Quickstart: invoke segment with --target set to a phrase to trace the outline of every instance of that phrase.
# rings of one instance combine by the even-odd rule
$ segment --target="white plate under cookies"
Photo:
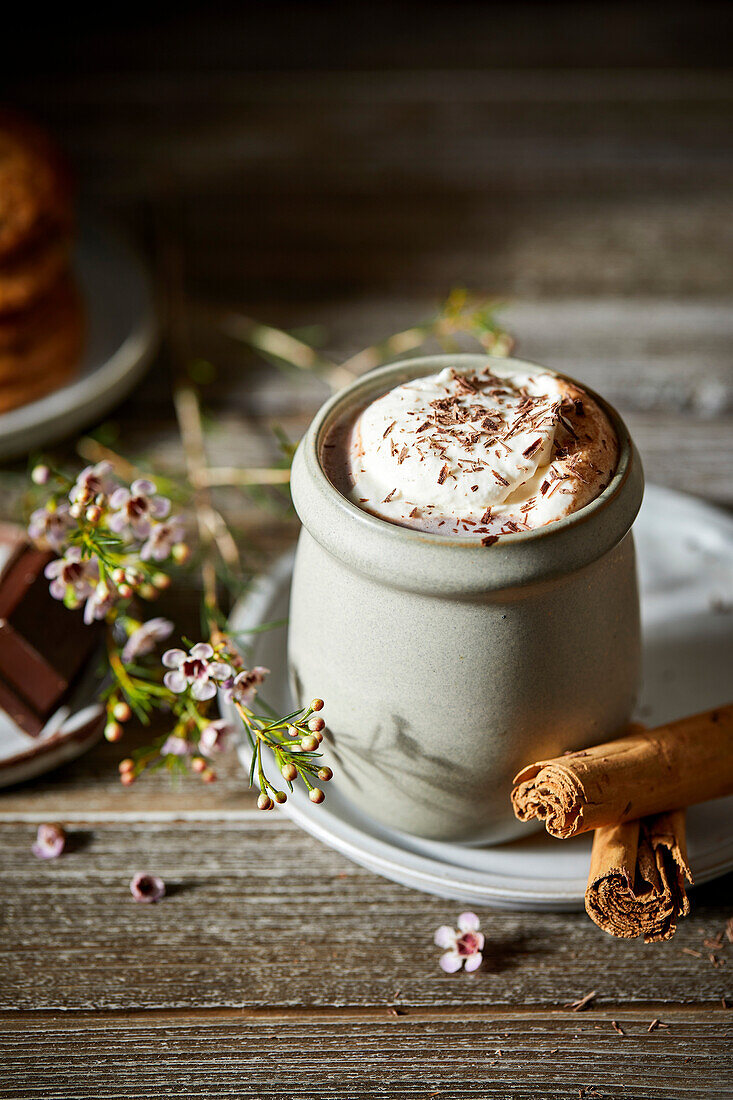
[[[637,718],[652,725],[729,702],[733,697],[733,517],[692,497],[650,485],[634,528],[639,560],[644,650],[643,683]],[[298,787],[280,809],[308,833],[374,872],[408,886],[467,904],[531,910],[567,910],[582,907],[589,866],[590,837],[559,842],[538,831],[505,845],[479,847],[423,840],[383,826],[350,804],[335,788],[326,787],[326,802],[315,807]],[[688,849],[695,881],[698,885],[733,869],[733,796],[688,810]],[[231,618],[231,630],[246,632],[287,617],[293,557],[289,553],[238,603]],[[251,662],[272,670],[263,693],[268,703],[282,713],[293,709],[286,668],[286,630],[285,626],[252,635],[247,651]],[[241,747],[242,763],[249,768],[248,748]]]

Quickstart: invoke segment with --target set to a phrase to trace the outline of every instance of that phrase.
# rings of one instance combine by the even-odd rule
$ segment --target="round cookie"
[[[0,413],[37,399],[67,382],[78,365],[83,343],[83,312],[78,292],[69,278],[51,292],[43,307],[32,311],[35,318],[30,324],[26,316],[16,320],[15,327],[7,324],[0,325]]]
[[[0,261],[0,316],[25,310],[50,291],[68,265],[70,246],[68,238],[57,233],[50,237],[42,238],[29,247],[14,254],[4,262]]]
[[[44,133],[28,122],[6,112],[0,112],[0,259],[6,259],[17,249],[24,247],[53,228],[69,230],[72,220],[70,187],[67,173],[56,150]]]

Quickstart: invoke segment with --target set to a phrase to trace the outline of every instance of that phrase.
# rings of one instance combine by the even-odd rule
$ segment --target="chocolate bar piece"
[[[71,611],[50,595],[43,569],[55,555],[32,547],[18,536],[17,530],[4,527],[0,531],[0,557],[5,559],[0,578],[0,705],[28,734],[37,735],[59,705],[76,677],[89,658],[99,638],[98,628],[84,624],[82,610]]]

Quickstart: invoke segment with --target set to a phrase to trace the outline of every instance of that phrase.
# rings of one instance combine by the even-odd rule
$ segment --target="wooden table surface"
[[[206,392],[211,462],[262,463],[274,454],[273,421],[296,437],[326,393],[313,378],[285,378],[201,321],[208,305],[228,305],[282,326],[324,325],[325,349],[339,357],[421,318],[457,283],[499,294],[522,354],[565,370],[603,392],[624,414],[641,449],[648,479],[733,507],[732,247],[733,75],[713,68],[620,68],[610,46],[603,70],[544,66],[539,30],[530,33],[521,68],[483,64],[473,44],[464,67],[452,44],[447,66],[425,49],[412,70],[390,53],[379,72],[362,62],[342,71],[325,57],[311,68],[288,55],[290,71],[238,65],[229,23],[213,20],[204,53],[223,64],[200,63],[186,25],[159,56],[146,38],[136,59],[124,59],[129,27],[115,48],[88,37],[87,65],[16,78],[11,97],[53,126],[74,159],[86,203],[125,225],[149,256],[161,222],[182,247],[193,353],[211,357],[218,376]],[[233,760],[214,786],[150,778],[124,790],[116,779],[120,748],[104,743],[73,765],[0,794],[0,1098],[76,1100],[89,1097],[530,1097],[721,1098],[733,1095],[733,944],[711,954],[707,945],[733,913],[733,875],[693,891],[693,913],[667,945],[613,941],[581,914],[480,913],[487,944],[484,967],[474,976],[441,974],[431,936],[462,907],[379,879],[304,835],[279,813],[259,814]],[[183,468],[163,359],[110,421],[117,448],[172,472]],[[247,542],[246,561],[263,565],[298,533],[295,521],[228,489],[220,503]],[[38,863],[29,851],[38,822],[65,822],[73,849],[56,863]],[[134,905],[127,884],[138,868],[162,875],[170,887],[161,905]],[[581,1013],[567,1007],[593,989],[597,998]],[[180,612],[191,619],[196,592],[180,597]]]

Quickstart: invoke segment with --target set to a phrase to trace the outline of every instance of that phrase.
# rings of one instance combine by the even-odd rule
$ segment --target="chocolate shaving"
[[[526,448],[523,452],[523,456],[528,458],[532,456],[542,445],[542,437],[538,438]]]
[[[509,486],[509,482],[503,476],[499,474],[496,470],[492,469],[491,471],[494,476],[499,483],[505,486]]]
[[[489,535],[482,538],[481,543],[484,546],[490,546],[497,542],[499,537],[498,535]]]
[[[386,439],[387,437],[396,425],[396,421],[393,421],[383,433],[383,439]]]
[[[396,492],[397,492],[397,488],[393,488],[390,492],[384,499],[381,503],[386,503],[390,501],[393,497]]]
[[[446,463],[442,468],[438,476],[437,483],[439,484],[443,484],[448,476],[450,471],[448,466]]]
[[[492,513],[491,507],[487,507],[481,518],[481,522],[485,524],[489,523],[491,519]]]
[[[407,446],[403,446],[403,447],[398,457],[398,464],[402,464],[409,452]]]

